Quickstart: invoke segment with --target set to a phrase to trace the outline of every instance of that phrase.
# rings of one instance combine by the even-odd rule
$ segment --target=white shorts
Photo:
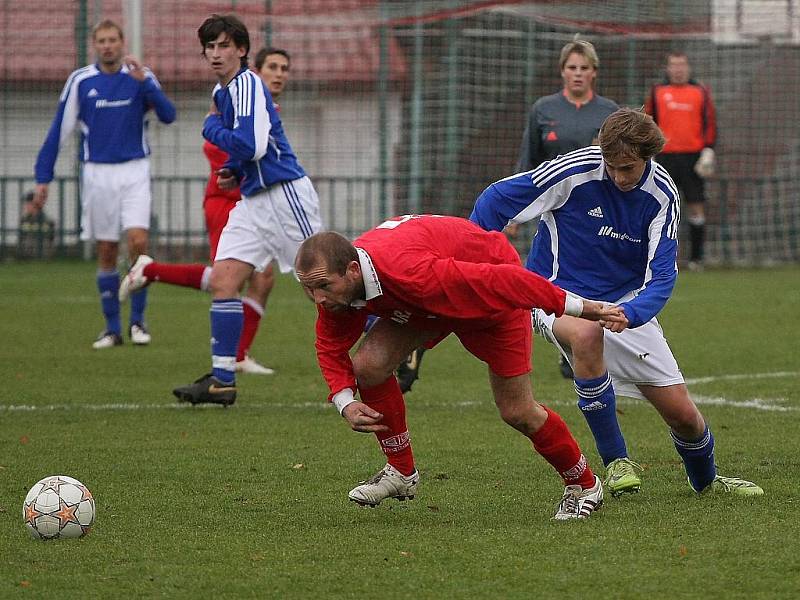
[[[215,260],[234,259],[253,265],[258,270],[263,270],[275,259],[282,273],[293,271],[295,257],[301,242],[321,230],[321,218],[317,194],[309,178],[303,177],[292,181],[278,183],[256,195],[242,198],[230,213],[227,224],[222,231]]]
[[[149,159],[143,158],[120,163],[109,164],[88,162],[83,165],[82,174],[81,202],[82,207],[80,240],[119,241],[121,232],[133,228],[149,230],[151,209],[150,170]]]
[[[684,378],[673,355],[657,319],[653,319],[641,326],[618,333],[604,330],[604,358],[609,372],[612,378],[616,395],[646,400],[637,385],[648,385],[660,387],[684,383]],[[552,330],[556,317],[545,313],[540,309],[533,309],[532,316],[534,330],[556,346],[564,357],[572,364],[571,349],[563,347],[556,339]]]

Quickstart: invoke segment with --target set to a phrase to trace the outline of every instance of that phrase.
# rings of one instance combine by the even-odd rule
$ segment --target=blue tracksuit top
[[[213,97],[218,113],[207,116],[203,128],[203,137],[226,152],[231,157],[226,165],[239,176],[242,196],[251,196],[279,182],[293,180],[306,176],[290,146],[270,93],[258,75],[246,68],[242,68],[224,88],[218,83],[213,90]]]
[[[527,268],[547,278],[564,289],[591,300],[615,302],[632,293],[634,297],[621,304],[632,327],[640,326],[655,317],[671,295],[677,276],[677,239],[679,219],[679,197],[675,185],[664,168],[649,159],[641,179],[633,190],[623,193],[608,176],[599,147],[589,146],[555,158],[530,171],[513,175],[492,184],[478,197],[470,219],[487,230],[502,230],[508,223],[520,223],[542,216],[526,264]]]
[[[60,147],[78,124],[80,131],[80,160],[84,162],[109,163],[120,163],[149,156],[150,150],[146,137],[147,113],[152,108],[161,122],[170,123],[176,119],[176,109],[163,92],[155,76],[148,69],[146,79],[141,82],[131,76],[126,65],[114,74],[103,73],[95,63],[74,71],[68,78],[61,94],[57,111],[35,164],[36,183],[49,183],[54,178],[54,167]]]

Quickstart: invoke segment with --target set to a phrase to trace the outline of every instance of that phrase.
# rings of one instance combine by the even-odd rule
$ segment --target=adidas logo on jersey
[[[603,218],[604,215],[600,206],[598,206],[586,212],[588,215],[594,217],[599,218]]]
[[[95,97],[99,95],[98,91],[94,88],[93,88],[88,92],[87,97],[90,98]]]

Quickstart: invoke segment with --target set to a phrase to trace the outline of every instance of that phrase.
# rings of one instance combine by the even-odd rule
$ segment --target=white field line
[[[220,410],[217,406],[201,405],[193,408],[189,404],[170,403],[148,404],[122,403],[26,405],[0,404],[0,413],[27,412],[84,411],[119,412],[153,410]],[[752,398],[745,400],[731,400],[721,397],[692,394],[692,398],[697,404],[778,412],[792,412],[800,410],[800,407],[786,406],[787,398]],[[289,409],[312,410],[330,410],[332,405],[323,401],[289,403],[249,402],[245,401],[236,404],[234,410],[282,410]],[[800,372],[776,372],[756,374],[736,374],[687,379],[689,385],[731,380],[779,378],[800,376]],[[443,408],[450,407],[457,408],[490,405],[492,401],[487,397],[480,400],[468,400],[452,402],[429,402],[422,399],[417,401],[412,394],[407,400],[408,406],[432,407]],[[546,404],[554,406],[573,406],[575,402],[574,398],[560,399],[546,399]],[[629,398],[619,398],[617,402],[622,405],[635,405],[643,401]]]
[[[686,378],[686,384],[690,386],[692,385],[722,381],[731,381],[749,379],[787,378],[790,377],[800,377],[800,372],[796,371],[784,371],[782,372],[775,372],[751,374],[735,374],[690,378]]]
[[[65,411],[129,412],[153,410],[215,410],[220,409],[213,405],[200,405],[193,407],[189,405],[176,403],[144,404],[108,403],[110,404],[60,404],[38,405],[0,405],[0,413],[48,412]],[[722,397],[714,397],[691,395],[697,405],[710,405],[778,412],[792,412],[800,410],[796,407],[781,405],[787,400],[782,398],[756,398],[740,401],[729,400]],[[232,410],[264,410],[268,411],[292,409],[313,410],[328,410],[333,405],[323,402],[278,403],[250,402],[244,401],[236,404]],[[411,407],[415,406],[429,408],[465,408],[492,404],[488,397],[484,400],[468,400],[456,402],[416,402],[410,399],[406,403]],[[544,402],[549,406],[574,406],[575,399],[549,399]],[[635,405],[644,402],[640,400],[627,398],[617,398],[617,405]]]

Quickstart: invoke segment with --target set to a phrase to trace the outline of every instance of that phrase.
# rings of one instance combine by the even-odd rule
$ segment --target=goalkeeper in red
[[[535,401],[529,376],[532,337],[529,311],[533,306],[558,316],[566,314],[611,324],[624,320],[621,309],[606,304],[578,299],[521,266],[518,254],[502,234],[485,231],[461,218],[436,216],[406,216],[385,222],[352,242],[332,231],[315,234],[302,243],[294,264],[298,279],[318,307],[316,350],[320,367],[331,391],[329,398],[355,431],[375,433],[388,464],[375,475],[349,492],[349,499],[363,506],[376,506],[385,498],[409,499],[415,496],[419,479],[406,422],[404,400],[393,371],[411,350],[423,344],[430,348],[454,332],[466,349],[489,366],[489,377],[495,403],[504,421],[530,439],[536,451],[555,468],[567,486],[554,518],[558,520],[586,518],[603,503],[603,489],[560,415]],[[370,330],[351,358],[349,352],[361,336],[369,314],[381,317]]]

